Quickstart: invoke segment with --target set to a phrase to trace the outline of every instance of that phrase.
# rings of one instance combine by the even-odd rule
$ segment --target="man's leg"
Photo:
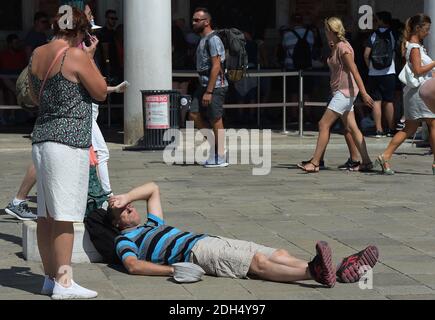
[[[253,259],[249,270],[249,274],[255,275],[264,280],[279,282],[291,282],[307,280],[311,280],[312,278],[308,269],[308,267],[290,267],[286,265],[277,263],[272,261],[264,255],[258,252]]]
[[[393,102],[384,102],[384,111],[385,119],[387,123],[389,131],[388,133],[392,134],[394,132],[395,126],[395,115],[394,106]]]
[[[195,126],[198,130],[201,130],[207,128],[207,127],[204,122],[200,113],[198,112],[190,112],[189,115],[189,120],[194,122]]]
[[[223,120],[224,119],[220,118],[219,119],[212,121],[212,124],[215,137],[215,146],[218,156],[224,158],[225,156],[225,134],[224,129]]]

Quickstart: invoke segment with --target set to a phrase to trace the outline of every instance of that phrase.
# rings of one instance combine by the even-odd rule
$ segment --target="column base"
[[[103,261],[102,256],[97,251],[92,243],[83,223],[74,223],[74,241],[72,259],[72,263],[98,263]],[[28,261],[37,262],[41,262],[41,258],[39,253],[37,241],[37,232],[36,234],[37,224],[33,221],[27,221],[23,223],[22,232],[22,242],[24,258]]]

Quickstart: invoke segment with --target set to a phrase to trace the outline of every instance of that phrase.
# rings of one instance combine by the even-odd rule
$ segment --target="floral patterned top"
[[[33,133],[32,144],[37,144],[45,142],[54,142],[66,145],[72,147],[85,149],[90,147],[92,143],[91,137],[92,131],[92,98],[84,87],[79,83],[75,83],[65,78],[62,74],[62,68],[68,51],[66,51],[62,60],[60,70],[57,74],[46,81],[45,87],[41,96],[39,114],[35,124]],[[41,87],[44,82],[30,72],[32,64],[32,57],[29,64],[29,80],[35,92],[39,93]]]

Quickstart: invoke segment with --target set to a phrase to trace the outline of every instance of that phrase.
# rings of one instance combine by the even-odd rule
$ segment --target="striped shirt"
[[[190,252],[197,241],[206,237],[207,235],[188,232],[183,232],[173,227],[165,225],[165,221],[154,215],[148,213],[148,220],[146,224],[135,229],[126,231],[115,239],[116,251],[122,262],[128,257],[133,256],[140,260],[147,261],[157,264],[164,265],[170,265],[179,262],[188,262],[190,257]]]

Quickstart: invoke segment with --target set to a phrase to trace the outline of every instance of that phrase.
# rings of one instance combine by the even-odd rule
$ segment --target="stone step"
[[[104,260],[97,251],[92,243],[83,223],[74,223],[74,243],[73,248],[72,263],[96,263],[101,262]],[[39,253],[37,241],[37,224],[33,221],[27,221],[23,223],[22,231],[23,243],[23,255],[27,261],[41,262],[41,258]]]

